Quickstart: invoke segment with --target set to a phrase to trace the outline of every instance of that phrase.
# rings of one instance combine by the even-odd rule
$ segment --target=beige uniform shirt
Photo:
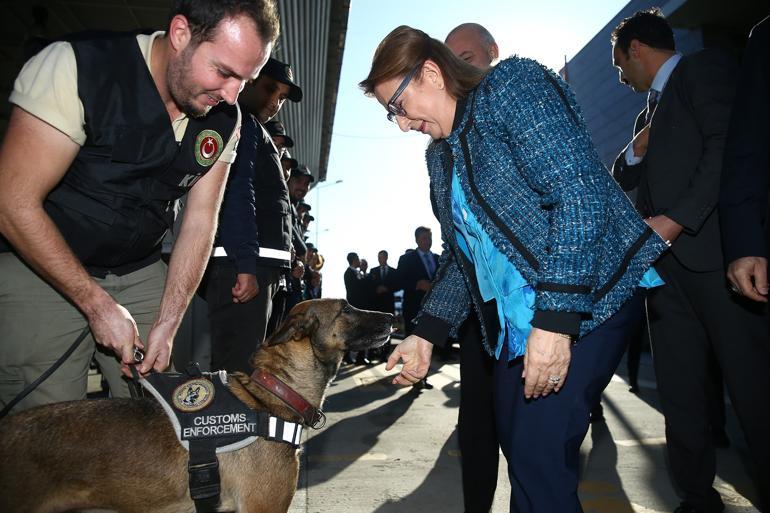
[[[74,51],[68,42],[56,42],[49,45],[29,60],[23,67],[16,80],[9,101],[64,133],[81,147],[86,141],[84,109],[78,95],[77,82],[77,69]],[[235,159],[241,120],[239,111],[236,126],[217,162],[232,163]],[[151,65],[151,50],[155,38],[164,36],[165,32],[159,31],[150,35],[140,34],[136,36],[140,48],[149,70]],[[176,142],[181,142],[190,118],[184,113],[172,122]]]

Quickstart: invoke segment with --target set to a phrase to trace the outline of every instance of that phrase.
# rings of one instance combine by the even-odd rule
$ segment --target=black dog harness
[[[192,364],[182,373],[154,373],[140,379],[141,385],[155,397],[166,413],[182,446],[189,451],[188,469],[190,493],[198,513],[214,511],[219,504],[220,494],[220,478],[217,454],[238,450],[252,443],[258,438],[287,443],[293,447],[299,447],[303,426],[297,423],[288,422],[267,413],[250,409],[233,394],[226,385],[228,377],[226,372],[202,373],[196,364]]]

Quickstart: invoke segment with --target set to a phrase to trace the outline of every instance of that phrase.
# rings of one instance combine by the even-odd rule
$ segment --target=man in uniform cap
[[[280,151],[284,151],[284,149],[294,147],[294,140],[289,136],[287,134],[285,126],[280,120],[272,120],[264,124],[272,138],[275,145]]]
[[[269,58],[256,80],[251,84],[247,85],[241,96],[242,103],[248,107],[249,112],[256,116],[261,123],[265,123],[277,115],[286,99],[295,102],[301,101],[303,96],[301,88],[293,81],[293,73],[290,66],[275,59]]]
[[[290,177],[290,172],[292,168],[299,166],[299,162],[291,156],[290,152],[285,148],[281,156],[281,165],[283,169],[285,179],[287,183]]]
[[[290,199],[284,170],[280,161],[283,145],[293,146],[293,141],[287,137],[282,123],[270,121],[280,110],[286,99],[296,102],[302,99],[302,91],[294,82],[290,66],[270,58],[254,83],[246,86],[241,97],[241,105],[248,114],[244,119],[237,159],[233,165],[223,203],[219,229],[209,267],[206,292],[211,328],[212,370],[242,371],[249,372],[249,360],[252,353],[259,348],[265,337],[274,299],[280,288],[283,276],[292,266],[291,243],[293,230]],[[272,137],[273,133],[265,127],[280,127],[280,136]]]

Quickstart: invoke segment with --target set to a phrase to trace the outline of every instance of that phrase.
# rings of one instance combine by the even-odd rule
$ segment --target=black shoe
[[[368,365],[366,366],[372,365],[372,363],[367,357],[363,356],[358,356],[355,363],[363,365]]]
[[[429,390],[434,388],[432,384],[430,384],[425,378],[418,381],[411,386],[415,389],[420,390],[425,389]]]
[[[640,393],[639,386],[635,384],[634,384],[629,387],[629,392],[637,395]]]
[[[715,447],[723,449],[730,447],[731,443],[729,437],[724,429],[718,429],[713,431],[712,436]]]
[[[590,415],[590,423],[596,423],[605,422],[605,418],[603,414],[603,408],[600,402],[598,405],[591,410]]]
[[[693,506],[687,503],[683,502],[682,502],[679,507],[676,508],[673,513],[704,513],[699,510],[698,510]]]

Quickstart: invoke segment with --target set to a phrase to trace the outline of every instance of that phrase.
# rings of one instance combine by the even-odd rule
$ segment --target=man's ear
[[[288,316],[270,338],[266,340],[266,346],[273,346],[282,344],[292,340],[300,340],[304,338],[311,338],[317,330],[320,323],[319,319],[315,315],[298,314]]]
[[[189,44],[192,36],[188,20],[185,16],[178,14],[171,19],[169,26],[167,36],[171,45],[175,52],[180,53]]]
[[[630,43],[629,42],[629,47],[627,53],[627,57],[637,59],[640,57],[640,52],[643,45],[638,39],[632,39]]]
[[[499,56],[499,49],[497,43],[492,43],[489,48],[488,50],[490,58],[491,58],[491,62],[493,62],[497,60]]]

